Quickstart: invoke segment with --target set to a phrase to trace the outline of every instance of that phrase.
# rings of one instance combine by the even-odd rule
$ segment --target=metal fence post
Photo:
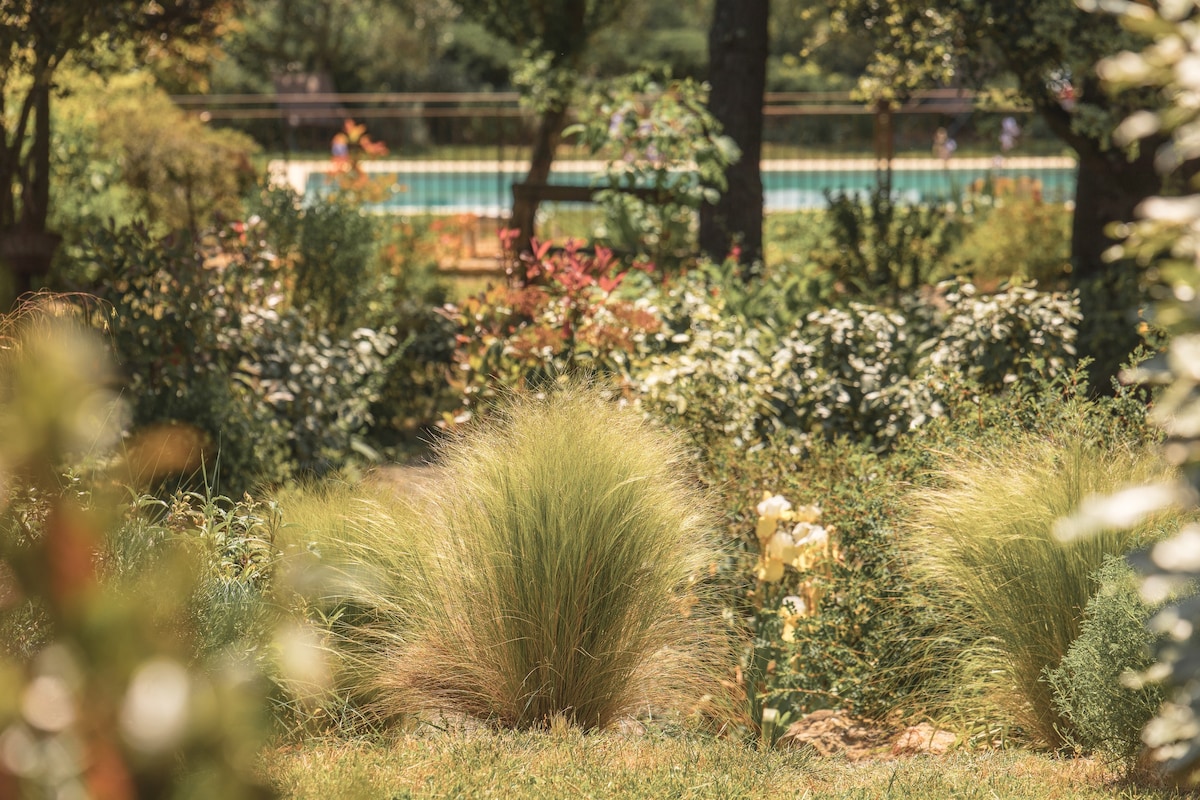
[[[891,105],[889,101],[881,99],[875,105],[873,138],[876,166],[876,181],[878,190],[890,197],[892,188],[892,170],[894,154],[894,136],[893,115]]]

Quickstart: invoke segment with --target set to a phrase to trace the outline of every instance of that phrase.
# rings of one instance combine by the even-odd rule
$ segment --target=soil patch
[[[907,727],[859,719],[843,711],[821,710],[807,715],[791,725],[778,743],[784,747],[810,747],[822,756],[841,755],[852,761],[872,759],[889,759],[918,755],[941,755],[955,745],[957,738],[953,733],[938,729],[927,723]]]

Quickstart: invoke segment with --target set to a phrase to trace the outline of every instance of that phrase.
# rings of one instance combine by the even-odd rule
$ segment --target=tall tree
[[[763,192],[760,168],[768,46],[769,0],[716,0],[709,37],[709,109],[741,151],[741,158],[726,171],[728,187],[716,205],[703,205],[700,216],[700,246],[714,260],[723,259],[736,241],[740,245],[742,263],[753,264],[762,260]]]
[[[835,16],[842,29],[872,33],[878,50],[860,86],[872,98],[889,98],[933,82],[961,86],[980,85],[999,75],[1013,76],[1021,94],[1059,138],[1077,153],[1079,163],[1072,242],[1073,282],[1080,291],[1085,318],[1080,340],[1096,361],[1093,378],[1113,375],[1137,338],[1131,311],[1136,307],[1135,277],[1129,263],[1110,264],[1101,256],[1112,242],[1106,230],[1111,223],[1132,220],[1136,205],[1162,188],[1153,163],[1157,141],[1149,141],[1131,153],[1112,144],[1111,134],[1116,125],[1135,108],[1156,102],[1149,94],[1112,97],[1101,88],[1095,66],[1099,59],[1139,45],[1139,39],[1123,28],[1111,14],[1085,12],[1071,0],[838,0]]]
[[[222,91],[272,91],[272,77],[288,71],[330,74],[339,92],[368,92],[410,90],[429,71],[439,52],[441,41],[458,10],[447,0],[243,0],[245,11],[239,18],[239,28],[222,43],[227,58],[213,74]]]
[[[544,67],[536,78],[541,90],[537,92],[539,117],[536,125],[526,184],[543,184],[547,182],[568,115],[570,100],[576,86],[581,62],[589,42],[596,33],[618,19],[629,0],[546,0],[539,2],[524,0],[460,0],[461,12],[519,48],[533,49],[533,60]],[[536,200],[524,196],[513,203],[512,224],[519,232],[517,248],[525,249],[533,232],[537,206]]]
[[[30,286],[30,273],[46,270],[58,238],[46,230],[50,204],[51,101],[54,95],[56,70],[69,58],[100,67],[114,49],[129,45],[148,58],[186,54],[195,43],[215,37],[237,0],[110,0],[94,3],[71,0],[6,0],[0,4],[0,258],[13,273],[18,294]]]

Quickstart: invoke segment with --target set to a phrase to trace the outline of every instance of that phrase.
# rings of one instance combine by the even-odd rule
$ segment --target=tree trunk
[[[1104,392],[1110,389],[1111,383],[1132,350],[1139,342],[1137,313],[1140,297],[1137,266],[1129,260],[1108,262],[1102,256],[1115,242],[1105,229],[1112,223],[1133,221],[1137,205],[1162,189],[1162,180],[1154,168],[1155,143],[1147,141],[1141,147],[1138,158],[1131,161],[1119,150],[1080,147],[1072,236],[1072,263],[1071,286],[1079,291],[1081,310],[1084,316],[1079,332],[1079,354],[1094,359],[1089,374],[1094,389]]]
[[[706,204],[700,209],[700,247],[711,259],[719,261],[727,256],[736,243],[740,248],[740,263],[751,264],[762,260],[763,190],[760,169],[763,122],[763,107],[769,38],[768,34],[769,0],[716,0],[709,36],[709,81],[712,86],[708,108],[742,151],[741,159],[727,170],[728,188],[715,206]]]
[[[526,184],[544,184],[548,181],[555,155],[567,117],[567,107],[555,107],[544,111],[539,119],[531,154],[529,170],[525,179]],[[519,232],[514,243],[515,252],[519,254],[530,251],[530,243],[534,233],[534,226],[538,205],[536,198],[524,196],[515,198],[510,225]]]
[[[50,87],[48,81],[33,88],[34,96],[34,127],[33,140],[29,156],[30,161],[28,176],[22,192],[21,226],[29,230],[44,231],[48,220],[50,173]]]

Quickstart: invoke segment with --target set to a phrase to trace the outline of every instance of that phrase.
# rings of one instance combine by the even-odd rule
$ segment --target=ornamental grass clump
[[[465,714],[503,727],[537,728],[559,719],[586,729],[602,728],[640,710],[664,711],[700,696],[719,635],[701,595],[717,560],[707,504],[690,481],[680,446],[632,410],[619,408],[586,387],[569,387],[542,399],[524,398],[442,445],[440,482],[412,499],[415,513],[397,515],[397,538],[410,542],[419,556],[409,576],[398,633],[378,652],[380,703],[393,709]]]
[[[930,645],[939,653],[958,652],[960,657],[950,670],[952,712],[966,714],[971,724],[986,723],[989,730],[1017,729],[1042,746],[1061,747],[1073,733],[1071,720],[1058,711],[1045,672],[1058,666],[1080,632],[1084,609],[1097,587],[1094,575],[1108,557],[1121,554],[1154,537],[1167,523],[1153,518],[1134,530],[1109,531],[1063,543],[1054,537],[1055,520],[1070,515],[1084,499],[1162,478],[1165,467],[1153,451],[1142,445],[1094,442],[1064,429],[1043,437],[1024,436],[986,452],[951,457],[940,475],[939,487],[916,491],[913,524],[906,542],[916,570],[937,589],[922,601],[945,607],[945,637]]]

